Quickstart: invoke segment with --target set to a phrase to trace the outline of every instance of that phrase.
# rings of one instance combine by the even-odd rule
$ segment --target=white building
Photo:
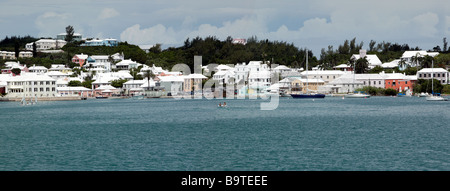
[[[46,67],[42,66],[37,66],[33,65],[32,67],[28,68],[30,73],[41,73],[39,74],[47,73],[48,71],[48,69]]]
[[[345,74],[347,73],[339,70],[316,70],[314,71],[307,71],[301,72],[301,75],[309,79],[322,79],[325,83],[326,84],[336,79]]]
[[[167,92],[167,95],[176,95],[179,93],[182,93],[183,89],[184,77],[182,76],[159,76],[160,82],[161,87],[164,87],[165,90],[163,91]]]
[[[123,60],[116,64],[116,68],[120,70],[128,70],[132,68],[137,68],[143,64],[141,64],[136,62],[131,60],[132,59],[126,59],[128,60]]]
[[[18,76],[9,78],[7,81],[6,92],[8,92],[7,97],[15,98],[28,97],[54,97],[56,94],[56,80],[46,75],[42,75],[27,73],[29,74],[25,74]]]
[[[345,93],[354,92],[356,89],[361,88],[364,86],[363,82],[359,81],[355,79],[356,77],[351,73],[347,73],[332,81],[326,85],[324,86],[319,87],[319,92],[324,93]]]
[[[59,49],[66,45],[67,43],[66,41],[62,40],[45,39],[41,39],[35,42],[34,42],[36,45],[36,50],[38,51],[54,49]],[[33,43],[27,43],[25,48],[30,51],[34,50],[33,49]]]
[[[355,74],[355,80],[363,83],[362,86],[370,86],[380,88],[385,88],[385,78],[383,75],[377,74]]]
[[[416,61],[414,61],[413,57],[422,57],[429,56],[434,57],[438,55],[440,53],[434,52],[429,52],[421,50],[422,51],[405,51],[402,55],[401,59],[405,61],[406,63],[407,64],[412,67],[416,67],[420,65],[421,64]]]
[[[369,69],[372,69],[377,66],[381,66],[382,64],[381,60],[376,56],[378,55],[372,54],[365,54],[365,51],[361,49],[360,54],[356,54],[352,55],[351,59],[355,60],[355,61],[361,58],[363,58],[365,57],[369,64],[368,65]]]
[[[424,68],[417,72],[417,78],[420,79],[431,79],[433,78],[432,76],[442,84],[449,84],[449,72],[446,70],[442,68]]]

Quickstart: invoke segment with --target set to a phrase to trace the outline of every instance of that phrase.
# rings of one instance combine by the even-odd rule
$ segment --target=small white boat
[[[425,98],[427,99],[425,100],[430,101],[448,101],[448,99],[440,96],[431,95]]]
[[[423,92],[419,94],[418,97],[426,97],[430,96],[426,93]]]
[[[344,96],[346,98],[370,98],[370,95],[366,94],[363,94],[360,92],[356,93],[350,93]]]

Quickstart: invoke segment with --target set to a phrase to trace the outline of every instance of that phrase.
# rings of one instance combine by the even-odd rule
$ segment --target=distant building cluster
[[[234,87],[234,94],[258,94],[281,92],[288,94],[303,93],[310,91],[328,94],[335,94],[352,92],[365,86],[371,86],[379,88],[391,88],[401,92],[411,92],[417,79],[436,79],[443,84],[449,84],[449,71],[439,68],[424,68],[418,71],[416,75],[407,75],[400,73],[355,74],[352,63],[338,65],[331,70],[322,70],[316,67],[309,71],[302,68],[293,68],[266,61],[255,61],[233,64],[211,64],[202,66],[202,73],[185,74],[181,72],[168,71],[154,65],[150,66],[128,59],[121,52],[110,55],[97,55],[77,54],[72,57],[72,62],[78,65],[72,69],[62,65],[53,65],[49,68],[41,66],[27,66],[17,62],[6,62],[0,74],[0,93],[6,94],[8,98],[19,99],[23,97],[52,97],[71,96],[94,97],[107,97],[119,95],[161,95],[166,96],[201,95],[215,94],[229,91],[228,87]],[[414,57],[435,56],[439,53],[420,51],[407,51],[396,61],[382,63],[377,56],[361,51],[360,54],[354,54],[348,60],[367,59],[369,68],[381,67],[386,68],[416,66],[420,64]],[[66,42],[62,40],[41,39],[35,43],[40,50],[53,49],[62,45]],[[113,46],[118,42],[113,39],[86,41],[85,45],[100,46]],[[69,86],[69,82],[74,81],[84,82],[88,79],[93,79],[91,87],[75,86]],[[214,81],[214,88],[209,92],[202,89],[208,79]],[[1,51],[0,57],[4,59],[12,58],[12,53]],[[122,87],[113,86],[115,80],[124,80]],[[24,52],[21,56],[30,57],[32,52]],[[245,43],[245,41],[233,41],[233,43]],[[405,63],[400,66],[400,60]]]

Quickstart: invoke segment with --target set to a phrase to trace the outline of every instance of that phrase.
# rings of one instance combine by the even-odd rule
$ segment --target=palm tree
[[[406,63],[406,60],[402,58],[403,59],[400,59],[399,63],[398,61],[398,66],[405,69],[410,66]]]
[[[147,91],[148,90],[150,90],[150,78],[152,78],[152,80],[155,76],[155,74],[149,69],[144,73],[144,77],[146,77],[148,81]]]
[[[367,73],[368,69],[369,62],[368,61],[366,58],[366,57],[362,58],[361,58],[357,60],[356,59],[355,68],[355,72],[360,73]]]

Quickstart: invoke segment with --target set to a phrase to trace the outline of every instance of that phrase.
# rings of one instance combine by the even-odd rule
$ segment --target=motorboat
[[[364,94],[360,92],[356,92],[358,93],[350,93],[344,96],[346,98],[369,98],[372,97],[368,94]]]

